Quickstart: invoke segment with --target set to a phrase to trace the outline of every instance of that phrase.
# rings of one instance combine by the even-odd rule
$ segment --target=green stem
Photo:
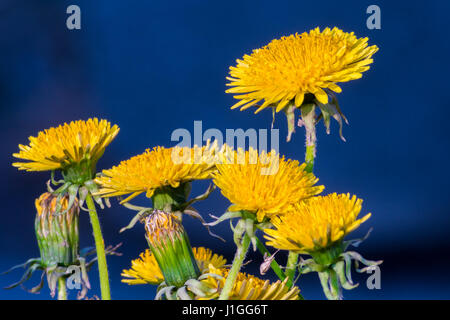
[[[67,300],[66,280],[66,278],[64,277],[59,277],[58,280],[58,300]]]
[[[106,259],[105,249],[104,242],[98,217],[94,202],[90,194],[88,194],[86,198],[86,202],[89,210],[90,219],[93,230],[94,237],[95,241],[99,273],[100,284],[101,290],[102,300],[111,300],[110,291],[108,271]]]
[[[306,146],[305,161],[306,164],[305,171],[312,173],[313,171],[316,148],[315,144],[311,145],[308,145]]]
[[[221,293],[218,299],[221,300],[228,300],[230,294],[234,285],[236,279],[241,267],[250,244],[250,237],[245,233],[241,243],[239,247],[237,248],[234,260],[231,268],[229,272],[223,288]]]
[[[315,142],[309,142],[307,141],[305,156],[305,162],[306,164],[305,171],[309,173],[313,172],[314,163],[316,151],[316,146]],[[299,254],[290,251],[288,257],[286,268],[286,276],[289,277],[289,281],[292,281],[295,277]],[[315,132],[313,129],[311,133],[313,137],[312,141],[315,141]]]
[[[298,260],[298,256],[300,255],[291,251],[290,251],[288,256],[288,260],[286,266],[286,277],[290,278],[289,279],[288,281],[289,287],[292,287],[296,271]]]

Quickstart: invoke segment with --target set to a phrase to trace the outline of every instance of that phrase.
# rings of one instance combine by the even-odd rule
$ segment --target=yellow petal
[[[318,88],[316,92],[314,94],[318,101],[323,104],[327,104],[328,102],[328,96],[326,92],[320,88]]]
[[[251,99],[243,99],[233,105],[231,108],[232,109],[238,108],[238,107],[247,103],[251,101]]]
[[[304,92],[301,92],[297,94],[295,98],[295,105],[298,107],[300,107],[302,104],[304,100]]]
[[[278,105],[276,109],[276,112],[279,112],[280,111],[288,104],[289,100],[285,99],[287,100],[282,100]]]
[[[328,86],[329,89],[337,93],[341,93],[342,91],[342,89],[337,85],[333,83],[330,83]]]

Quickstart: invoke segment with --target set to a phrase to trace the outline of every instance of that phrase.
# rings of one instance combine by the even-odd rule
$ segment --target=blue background
[[[107,150],[97,168],[107,168],[156,145],[171,146],[170,135],[175,128],[193,129],[193,120],[203,120],[203,129],[270,128],[271,114],[268,110],[255,115],[250,111],[228,110],[234,101],[231,95],[224,93],[228,68],[237,59],[275,38],[320,27],[333,26],[370,38],[370,43],[380,47],[372,67],[360,80],[342,84],[343,91],[339,96],[340,103],[351,124],[343,129],[347,143],[339,140],[335,122],[332,134],[328,136],[320,124],[318,136],[319,147],[315,171],[328,192],[352,192],[364,199],[364,212],[372,212],[374,216],[352,235],[361,236],[372,226],[372,235],[359,249],[367,259],[384,259],[381,271],[381,290],[368,290],[365,285],[366,275],[359,277],[361,287],[344,293],[348,299],[409,299],[450,298],[450,262],[449,135],[447,123],[450,114],[448,14],[450,3],[442,1],[180,1],[36,1],[2,0],[0,4],[0,166],[1,184],[0,271],[38,255],[34,232],[34,200],[44,191],[48,173],[22,173],[11,167],[12,153],[17,151],[17,145],[41,130],[68,121],[98,116],[119,125],[122,131]],[[121,257],[110,257],[109,262],[113,299],[153,299],[154,288],[147,286],[130,286],[121,283],[120,272],[146,248],[142,226],[119,235],[118,230],[127,223],[133,214],[113,200],[113,207],[100,213],[106,243],[124,242]],[[207,235],[198,221],[185,218],[192,245],[209,247],[231,259],[235,250],[227,223],[213,229],[229,241],[225,244]],[[284,117],[279,115],[275,126],[280,128],[281,152],[291,158],[302,159],[304,155],[303,129],[299,128],[290,143],[283,142],[286,129]],[[223,213],[228,203],[217,190],[208,200],[196,206],[204,216]],[[305,275],[299,283],[306,298],[323,299],[317,275]],[[82,14],[82,30],[70,31],[65,26],[68,4],[79,4]],[[382,15],[382,30],[366,29],[366,8],[372,4],[380,5]],[[0,290],[1,299],[49,299],[46,286],[38,296],[19,290]],[[81,220],[81,235],[83,247],[94,244],[88,219],[85,214]],[[4,287],[21,277],[21,270],[0,278],[0,286]],[[94,288],[88,295],[99,294],[97,272],[95,267],[89,274]],[[193,194],[198,194],[206,188],[207,182],[194,183]],[[251,254],[254,265],[258,265],[262,257]],[[149,201],[141,196],[135,203],[145,204]],[[284,263],[285,255],[276,258]],[[35,276],[29,287],[39,280]],[[255,272],[250,266],[244,271]]]

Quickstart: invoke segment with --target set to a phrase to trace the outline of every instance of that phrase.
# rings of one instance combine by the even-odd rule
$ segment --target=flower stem
[[[288,260],[286,266],[286,277],[289,277],[288,283],[287,283],[289,288],[292,287],[294,278],[295,276],[298,259],[299,254],[290,251],[288,256]]]
[[[58,280],[58,300],[67,300],[66,280],[66,278],[64,277],[59,277]]]
[[[245,233],[241,242],[236,251],[234,260],[231,268],[229,272],[223,288],[221,293],[218,299],[221,300],[228,300],[230,294],[233,288],[236,279],[241,267],[250,244],[250,237]]]
[[[315,141],[315,130],[310,130],[313,132],[309,133],[314,137],[309,142],[308,138],[306,143],[305,162],[306,164],[305,171],[309,173],[313,172],[314,163],[316,152],[316,143],[311,141]],[[298,259],[299,254],[290,251],[288,257],[286,268],[286,276],[289,277],[289,282],[292,287],[292,282],[295,276]]]
[[[312,173],[313,171],[315,156],[315,152],[316,147],[314,143],[313,145],[308,145],[306,146],[305,161],[306,164],[305,171]]]
[[[89,210],[90,219],[93,230],[94,237],[95,241],[98,264],[100,284],[101,290],[102,300],[111,300],[110,291],[108,271],[105,251],[104,242],[98,217],[94,202],[90,194],[88,194],[86,198],[86,202]]]

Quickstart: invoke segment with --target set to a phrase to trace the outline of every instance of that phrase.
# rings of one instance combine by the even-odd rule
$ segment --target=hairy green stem
[[[291,251],[290,251],[288,256],[288,260],[286,266],[286,271],[285,275],[289,278],[288,283],[288,287],[292,287],[296,271],[298,260],[298,256],[300,255]]]
[[[312,173],[313,171],[315,157],[316,149],[315,143],[314,145],[308,145],[306,146],[305,161],[306,164],[305,171]]]
[[[66,278],[64,277],[59,277],[58,280],[58,300],[67,300],[66,280]]]
[[[230,294],[234,285],[236,279],[241,267],[244,260],[250,244],[250,237],[245,233],[241,242],[236,251],[234,260],[231,268],[229,272],[223,288],[221,293],[218,299],[221,300],[228,300]]]
[[[100,284],[102,300],[111,300],[109,278],[106,258],[104,242],[101,229],[100,224],[94,202],[93,201],[92,197],[89,193],[86,198],[86,202],[89,210],[90,219],[93,230],[94,240],[95,238],[96,252],[98,261],[98,265]]]
[[[305,166],[305,171],[311,173],[313,172],[315,156],[316,154],[316,144],[307,141],[306,147],[305,158],[306,168]],[[298,260],[299,254],[290,251],[289,254],[287,263],[286,268],[286,276],[289,277],[289,281],[293,281],[296,271]],[[315,130],[310,134],[312,134],[314,138],[313,140],[315,141]],[[291,285],[292,287],[292,282]]]

